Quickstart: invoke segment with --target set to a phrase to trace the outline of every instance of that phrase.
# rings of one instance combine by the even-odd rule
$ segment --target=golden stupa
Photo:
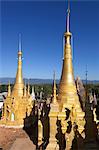
[[[57,101],[56,88],[55,71],[54,73],[53,78],[53,90],[52,97],[52,101],[50,105],[50,111],[49,115],[50,125],[50,132],[49,139],[49,143],[46,149],[47,150],[55,150],[53,149],[59,150],[59,146],[58,145],[56,149],[57,142],[56,138],[57,130],[57,124],[56,126],[57,119],[59,112],[59,105]]]
[[[2,114],[2,118],[0,122],[0,124],[7,126],[22,127],[24,124],[24,120],[26,116],[26,115],[30,115],[31,109],[32,111],[33,102],[32,98],[29,93],[29,84],[28,86],[28,90],[27,92],[26,85],[24,85],[24,83],[22,75],[22,56],[21,43],[21,39],[19,39],[19,43],[18,58],[18,64],[16,77],[14,86],[12,92],[11,91],[10,84],[9,82],[8,89],[8,94],[4,103]]]
[[[57,121],[59,120],[61,123],[61,127],[62,133],[65,137],[66,143],[66,150],[72,149],[71,148],[72,142],[74,138],[74,128],[76,124],[78,128],[77,129],[80,135],[84,137],[85,136],[84,131],[85,120],[84,118],[85,114],[82,109],[81,106],[77,92],[76,86],[75,83],[73,68],[72,59],[71,39],[71,37],[72,35],[69,28],[70,16],[70,5],[68,1],[67,17],[67,21],[66,23],[67,27],[66,31],[64,35],[65,39],[64,54],[62,70],[61,77],[59,85],[59,91],[57,100],[56,98],[56,89],[55,82],[54,80],[53,92],[54,94],[49,115],[50,121],[50,134],[49,143],[46,150],[51,150],[49,149],[55,150],[53,149],[59,150],[59,146],[57,143],[56,135],[57,135],[59,127],[57,127]],[[71,131],[70,133],[67,133],[67,129],[69,125],[68,122],[71,122],[72,126]],[[67,111],[70,112],[68,117],[67,119],[66,113]]]
[[[80,133],[83,132],[84,127],[80,127],[83,126],[84,126],[84,112],[82,110],[80,102],[78,96],[76,87],[74,77],[73,67],[72,60],[72,56],[71,41],[71,37],[72,35],[69,28],[70,16],[70,9],[69,2],[68,2],[67,19],[67,29],[64,35],[65,39],[64,54],[63,62],[62,71],[59,87],[59,90],[58,99],[60,112],[64,112],[67,109],[71,110],[70,111],[74,110],[76,118],[75,117],[75,122],[77,122],[79,130],[80,130]],[[82,119],[82,124],[81,122]]]

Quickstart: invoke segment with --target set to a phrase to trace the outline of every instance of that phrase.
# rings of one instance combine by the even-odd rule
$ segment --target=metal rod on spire
[[[21,32],[19,35],[19,51],[23,50],[22,49],[22,42],[21,44],[22,41],[21,36]]]
[[[70,0],[68,0],[68,4],[67,15],[67,32],[69,32],[69,25],[70,21],[69,23],[70,19],[69,16],[70,18]]]

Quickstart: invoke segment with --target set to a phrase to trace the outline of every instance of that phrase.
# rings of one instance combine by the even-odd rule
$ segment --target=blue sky
[[[51,1],[32,1],[34,0],[29,1],[17,0],[10,1],[6,1],[2,0],[1,5],[1,14],[0,37],[0,77],[15,77],[16,73],[17,65],[18,38],[18,34],[21,33],[22,35],[22,40],[23,62],[23,76],[29,78],[53,78],[53,70],[56,70],[56,78],[60,78],[62,66],[63,44],[63,35],[65,31],[66,21],[66,13],[67,5],[66,1],[61,0],[55,1],[49,0]],[[83,80],[85,77],[86,63],[88,68],[88,79],[93,80],[99,80],[99,1],[90,1],[86,0],[82,1],[74,0],[70,4],[71,9],[70,28],[73,35],[73,59],[74,71],[75,77],[80,76]]]

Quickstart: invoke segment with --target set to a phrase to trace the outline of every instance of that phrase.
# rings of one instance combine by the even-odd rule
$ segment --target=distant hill
[[[99,84],[99,80],[88,80],[87,83],[90,84]],[[86,84],[86,80],[82,80],[84,84]]]
[[[53,80],[51,79],[29,79],[29,83],[32,84],[52,84],[53,82]],[[8,84],[9,80],[11,84],[14,84],[15,78],[11,78],[7,77],[8,78],[4,77],[6,78],[0,78],[0,84]],[[99,84],[99,80],[88,80],[88,82],[87,80],[88,84]],[[24,79],[25,82],[28,83],[28,79]],[[57,85],[59,82],[58,78],[56,81]],[[85,85],[86,81],[84,80],[82,80]]]
[[[52,84],[53,82],[53,80],[51,79],[28,79],[30,80],[26,79],[26,77],[24,80],[27,84],[29,80],[29,83],[32,84]],[[6,77],[8,78],[0,78],[0,84],[8,84],[9,80],[12,85],[15,81],[15,78],[10,78]],[[58,83],[59,83],[59,80],[55,81]]]

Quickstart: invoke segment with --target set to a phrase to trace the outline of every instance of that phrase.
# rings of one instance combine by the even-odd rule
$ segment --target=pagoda
[[[47,150],[53,149],[51,150],[58,149],[64,149],[65,145],[64,144],[66,140],[66,150],[72,149],[71,148],[72,144],[75,134],[76,129],[78,134],[79,133],[82,137],[83,138],[85,138],[84,130],[85,120],[84,118],[85,114],[81,107],[81,103],[80,103],[75,82],[74,75],[72,59],[72,55],[71,40],[72,33],[70,31],[70,5],[68,0],[67,18],[66,21],[66,30],[64,36],[65,40],[64,51],[63,61],[61,77],[60,81],[59,86],[58,98],[56,100],[56,89],[55,82],[54,80],[53,93],[54,93],[51,105],[49,106],[51,107],[49,115],[50,121],[50,134],[49,143],[47,147]],[[72,128],[71,129],[68,133],[68,128]]]
[[[30,96],[29,91],[28,92],[25,84],[24,86],[24,83],[22,73],[22,58],[21,41],[21,35],[19,38],[19,42],[18,59],[18,63],[16,77],[14,86],[11,92],[10,82],[8,86],[8,94],[4,103],[2,114],[2,119],[0,120],[0,124],[5,125],[3,126],[18,127],[23,127],[24,125],[24,120],[26,116],[26,115],[30,115],[32,109],[33,103],[32,97]]]
[[[65,135],[66,141],[66,149],[70,149],[72,144],[72,141],[75,135],[74,130],[75,126],[77,130],[77,131],[83,138],[85,137],[84,130],[85,121],[84,117],[85,115],[84,111],[82,109],[81,104],[79,100],[75,83],[73,67],[72,58],[72,53],[71,38],[72,34],[70,31],[70,4],[68,0],[67,18],[66,21],[66,31],[64,34],[65,41],[64,50],[63,62],[62,69],[61,77],[59,85],[58,101],[59,105],[59,110],[58,119],[61,120],[62,131]],[[69,134],[67,131],[69,125],[68,122],[70,122],[72,126],[71,131]],[[66,116],[68,112],[68,114],[70,115]]]

